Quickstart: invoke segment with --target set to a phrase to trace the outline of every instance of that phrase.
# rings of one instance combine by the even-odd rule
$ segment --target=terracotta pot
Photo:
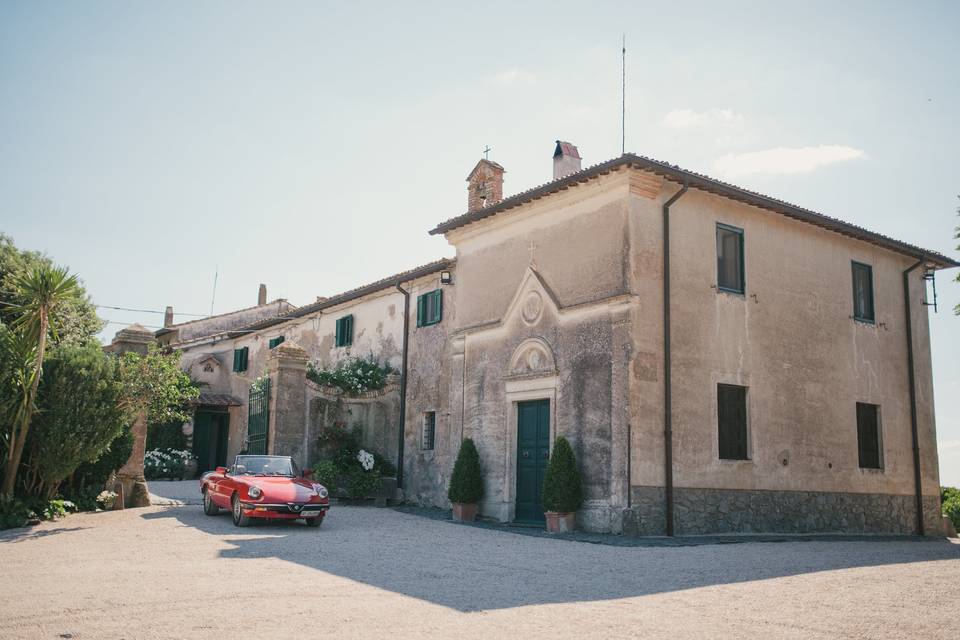
[[[545,513],[546,525],[546,530],[551,533],[562,533],[573,532],[575,528],[575,512],[548,512]]]
[[[473,522],[476,518],[478,510],[478,505],[475,503],[453,503],[453,518],[455,521],[466,522]]]

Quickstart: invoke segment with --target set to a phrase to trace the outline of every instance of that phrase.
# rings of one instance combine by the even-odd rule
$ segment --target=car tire
[[[238,495],[234,493],[231,503],[231,508],[233,523],[235,526],[244,527],[248,525],[251,519],[243,513],[241,507]]]
[[[324,517],[322,516],[318,516],[320,517],[306,518],[304,520],[307,526],[314,527],[318,527],[322,524]]]
[[[205,490],[203,493],[203,509],[205,514],[209,516],[213,516],[218,515],[220,508],[213,501],[209,494],[209,490]]]

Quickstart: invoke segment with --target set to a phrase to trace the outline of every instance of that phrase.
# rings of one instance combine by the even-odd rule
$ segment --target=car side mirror
[[[313,473],[312,469],[304,469],[302,472],[302,477],[307,478],[308,478],[312,477]]]
[[[226,474],[227,470],[227,468],[225,467],[220,466],[216,467],[215,472],[221,474]]]

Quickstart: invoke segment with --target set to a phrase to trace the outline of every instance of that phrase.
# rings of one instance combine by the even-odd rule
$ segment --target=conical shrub
[[[472,439],[467,438],[462,441],[454,467],[448,492],[448,498],[453,503],[478,503],[483,496],[483,486],[478,452]]]
[[[576,463],[572,447],[564,437],[560,436],[556,438],[545,475],[542,499],[542,504],[545,511],[560,512],[573,512],[579,510],[583,502],[582,481]]]

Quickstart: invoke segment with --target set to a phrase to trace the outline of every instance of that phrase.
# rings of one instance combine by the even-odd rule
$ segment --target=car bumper
[[[329,508],[329,504],[317,504],[313,503],[297,504],[264,504],[241,502],[241,507],[245,515],[251,517],[278,519],[297,519],[309,517],[324,517]],[[308,511],[310,515],[303,514]]]

